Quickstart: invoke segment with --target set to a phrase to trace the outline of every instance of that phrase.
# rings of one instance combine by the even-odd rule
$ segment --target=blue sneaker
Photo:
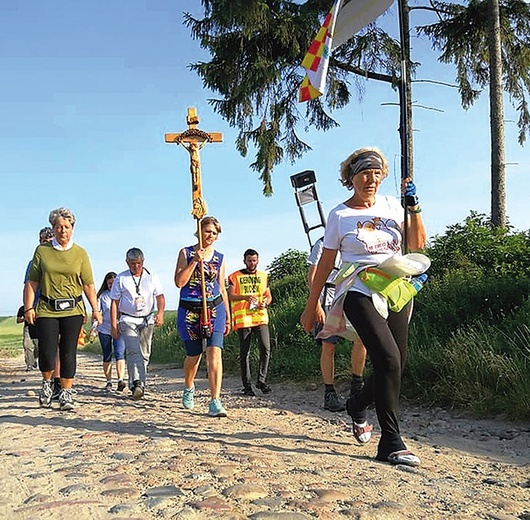
[[[183,394],[182,401],[183,407],[190,410],[194,408],[194,397],[195,387],[193,387],[190,389],[185,388]]]
[[[222,404],[220,400],[221,399],[214,399],[210,401],[209,406],[209,413],[208,411],[209,416],[214,417],[226,417],[227,413]]]

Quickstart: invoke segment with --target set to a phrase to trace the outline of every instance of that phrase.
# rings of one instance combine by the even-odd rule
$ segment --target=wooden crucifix
[[[198,128],[199,120],[196,109],[189,107],[187,114],[187,119],[188,129],[182,133],[176,133],[165,134],[165,142],[180,144],[187,150],[190,156],[190,168],[192,183],[192,216],[198,220],[202,219],[207,214],[207,205],[202,195],[202,184],[199,152],[207,143],[214,142],[222,142],[223,138],[222,133],[216,132],[208,133]]]
[[[202,249],[202,243],[201,220],[207,213],[207,205],[202,195],[202,184],[199,152],[207,143],[214,142],[222,142],[223,138],[222,133],[216,132],[208,133],[198,128],[199,120],[196,109],[189,107],[187,114],[187,119],[188,129],[182,133],[172,134],[165,134],[165,142],[179,144],[183,146],[188,152],[190,156],[190,168],[192,184],[192,209],[191,214],[197,221],[198,248]],[[212,330],[207,304],[204,265],[201,260],[199,264],[201,283],[202,309],[200,321],[201,337],[204,351],[206,348],[207,338],[211,336]]]

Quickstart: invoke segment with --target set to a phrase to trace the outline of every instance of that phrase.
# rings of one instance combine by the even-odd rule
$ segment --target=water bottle
[[[429,276],[425,273],[421,274],[421,275],[414,277],[410,280],[410,284],[413,286],[417,293],[418,292],[419,292]]]
[[[98,334],[97,329],[98,324],[97,320],[94,320],[92,323],[89,334],[89,342],[95,341],[94,340]]]

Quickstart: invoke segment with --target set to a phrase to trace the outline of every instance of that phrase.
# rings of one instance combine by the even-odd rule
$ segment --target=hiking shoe
[[[123,380],[119,380],[117,386],[117,392],[121,392],[126,388],[126,384]]]
[[[59,402],[60,410],[62,411],[66,411],[73,410],[74,406],[71,389],[62,389],[59,398]]]
[[[194,386],[189,389],[185,388],[183,392],[182,401],[183,407],[191,411],[194,407],[194,396],[195,388]]]
[[[243,389],[243,394],[249,396],[254,396],[256,395],[251,385],[245,385]]]
[[[268,394],[272,392],[272,389],[267,383],[258,381],[256,385],[257,388],[263,392],[261,393]]]
[[[364,385],[364,380],[362,376],[357,376],[353,375],[352,378],[350,386],[350,397],[353,397],[359,394],[362,389],[363,389]]]
[[[333,412],[340,412],[345,410],[345,404],[343,400],[339,398],[336,392],[326,392],[324,398],[324,409]]]
[[[138,380],[133,382],[132,397],[133,400],[137,400],[141,399],[144,395],[144,390],[142,385],[140,381],[139,382]]]
[[[60,378],[54,378],[52,386],[52,400],[58,400],[62,389],[61,385]]]
[[[106,393],[110,393],[112,390],[112,384],[109,380],[106,384],[105,389],[104,389]]]
[[[208,414],[212,417],[226,417],[227,413],[222,404],[220,400],[221,399],[214,399],[210,401]]]
[[[47,407],[47,408],[51,407],[52,396],[53,394],[52,382],[49,380],[43,380],[41,389],[39,395],[39,403],[41,407]]]

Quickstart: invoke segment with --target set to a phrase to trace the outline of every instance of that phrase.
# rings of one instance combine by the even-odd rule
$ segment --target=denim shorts
[[[203,353],[202,338],[197,340],[188,340],[184,341],[186,355],[191,356],[197,356]],[[222,332],[213,332],[211,336],[207,340],[207,347],[214,346],[223,349],[224,335]]]
[[[113,339],[111,335],[99,332],[98,334],[100,342],[102,348],[103,358],[103,362],[112,362],[112,354],[114,349],[114,355],[116,360],[124,360],[125,344],[122,335],[116,340]]]

